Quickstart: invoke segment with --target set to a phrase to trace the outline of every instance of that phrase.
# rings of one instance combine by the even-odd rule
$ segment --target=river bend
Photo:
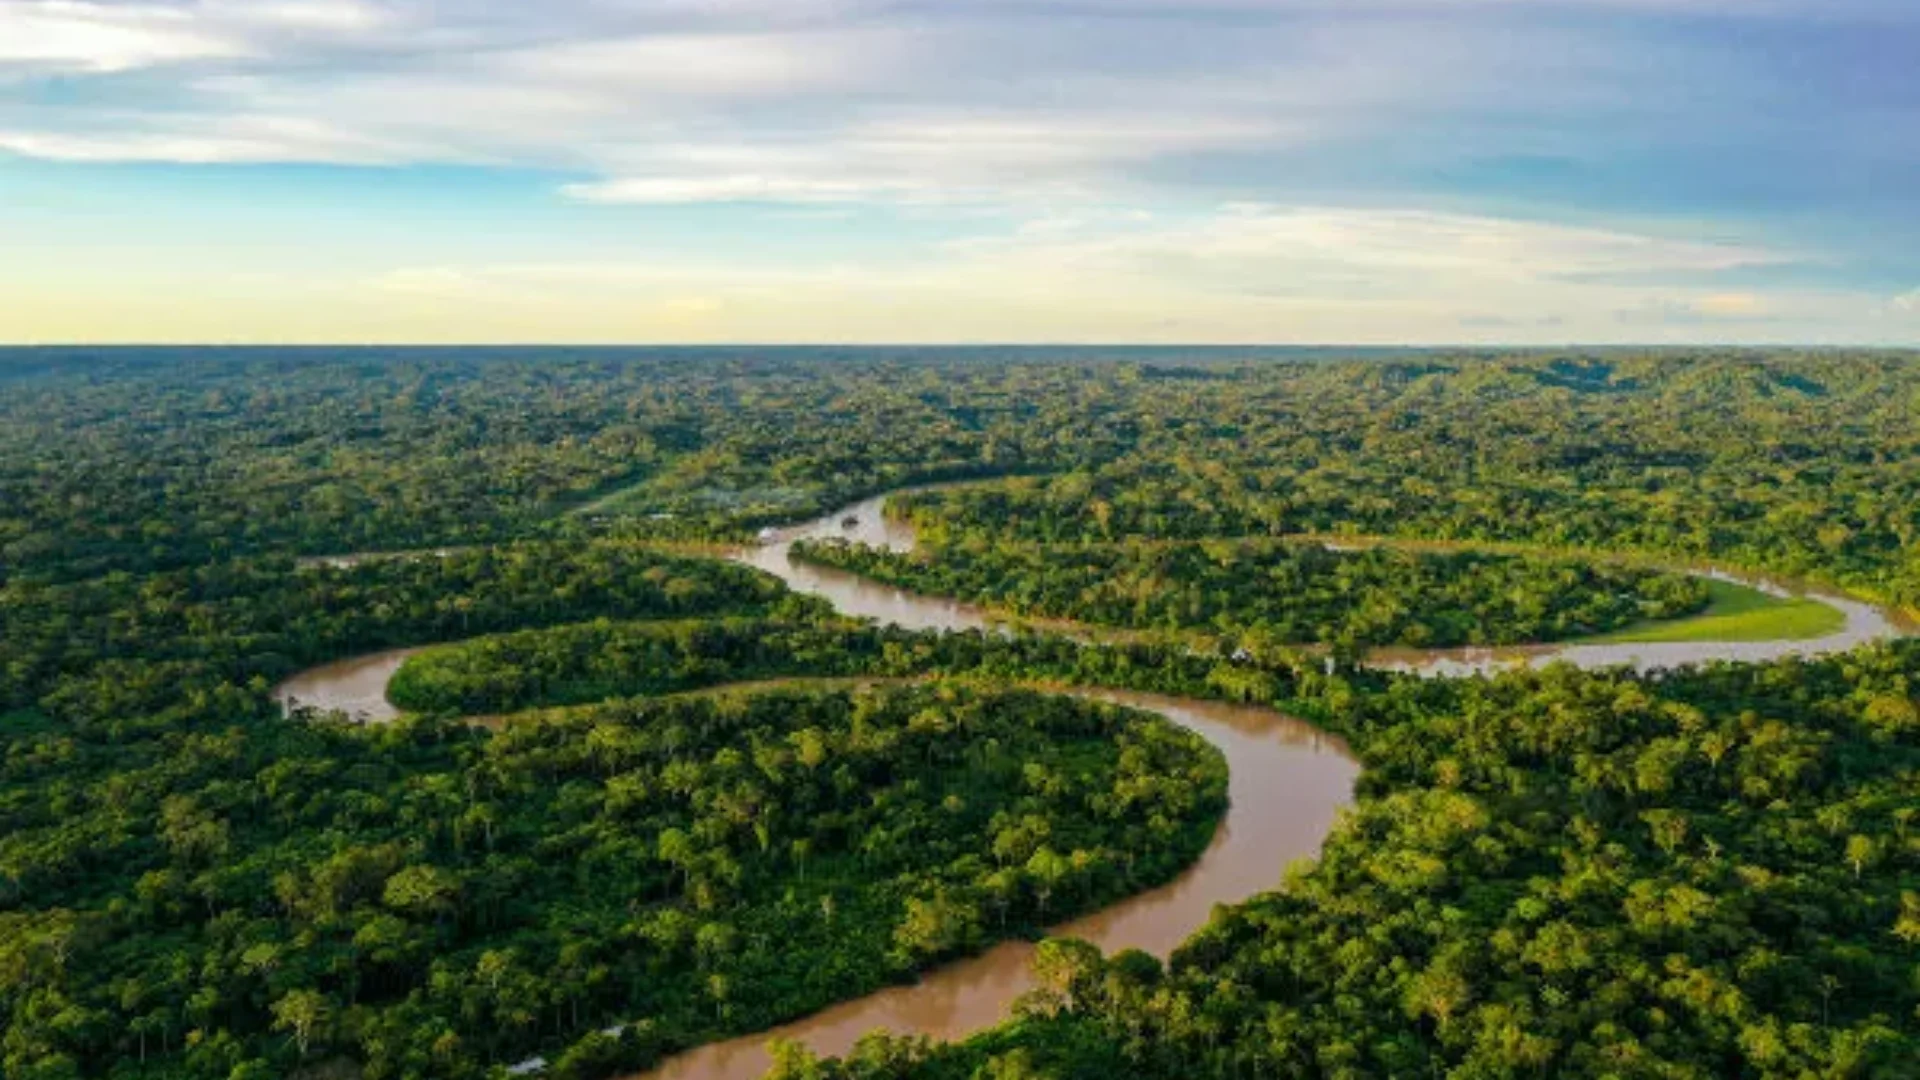
[[[1155,712],[1203,737],[1223,752],[1230,769],[1230,807],[1209,849],[1175,881],[1055,929],[1113,952],[1136,947],[1163,957],[1208,920],[1212,909],[1275,888],[1287,864],[1316,853],[1340,809],[1350,802],[1359,766],[1341,740],[1273,710],[1125,692],[1087,691],[1084,696]],[[846,1002],[777,1029],[700,1047],[666,1061],[643,1080],[754,1080],[770,1066],[765,1043],[776,1037],[800,1041],[823,1055],[844,1054],[865,1033],[879,1029],[952,1040],[1000,1022],[1015,998],[1031,986],[1031,943],[1009,942],[930,972],[918,981]],[[906,552],[914,543],[910,526],[885,518],[883,496],[865,500],[814,521],[763,535],[762,542],[731,557],[781,578],[796,591],[825,598],[841,613],[917,630],[972,630],[1001,624],[989,611],[949,599],[917,595],[849,573],[790,559],[795,540],[835,537]],[[1624,664],[1643,669],[1716,659],[1757,660],[1832,652],[1902,633],[1899,621],[1873,607],[1846,598],[1739,575],[1721,574],[1731,581],[1814,596],[1847,616],[1842,631],[1814,641],[1584,644],[1493,650],[1383,650],[1374,662],[1395,669],[1443,677],[1563,660],[1588,668]],[[282,684],[275,693],[285,703],[339,711],[376,723],[398,715],[384,697],[387,682],[414,648],[369,655],[306,671]]]

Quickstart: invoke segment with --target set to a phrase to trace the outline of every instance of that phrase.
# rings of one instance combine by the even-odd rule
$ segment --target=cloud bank
[[[962,290],[974,274],[1059,275],[1058,334],[1087,333],[1085,312],[1148,300],[1158,322],[1208,336],[1204,313],[1231,310],[1232,334],[1308,332],[1293,311],[1259,322],[1258,305],[1321,305],[1310,331],[1357,339],[1402,305],[1403,336],[1688,331],[1902,340],[1920,254],[1920,10],[1905,0],[1088,0],[959,4],[926,0],[214,0],[6,0],[0,3],[0,175],[41,167],[103,177],[159,166],[248,171],[266,204],[289,168],[353,169],[356,200],[377,207],[385,175],[429,168],[528,181],[519,204],[471,204],[516,240],[377,254],[388,266],[352,280],[448,269],[465,282],[513,278],[503,267],[635,265],[630,245],[714,284],[859,277]],[[536,235],[560,207],[649,230],[602,252]],[[0,240],[51,245],[57,222],[0,219]],[[794,214],[846,214],[844,232],[799,239]],[[319,281],[292,248],[254,268]],[[1043,301],[988,299],[1037,313],[1019,325],[1045,330]],[[633,290],[668,289],[649,271],[620,274]]]

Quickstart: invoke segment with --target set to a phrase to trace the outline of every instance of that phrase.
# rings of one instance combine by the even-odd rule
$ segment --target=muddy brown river
[[[1220,747],[1230,767],[1230,808],[1209,849],[1174,882],[1055,929],[1112,951],[1136,947],[1163,957],[1207,921],[1212,910],[1275,887],[1288,864],[1317,853],[1339,810],[1350,801],[1359,766],[1341,741],[1273,710],[1104,690],[1084,695],[1159,713]],[[1011,942],[928,973],[917,982],[856,999],[779,1028],[702,1047],[670,1059],[641,1080],[749,1080],[762,1076],[771,1062],[765,1044],[775,1036],[804,1043],[823,1055],[843,1054],[864,1034],[879,1029],[953,1040],[1004,1020],[1014,999],[1032,986],[1029,942]],[[914,544],[911,528],[884,518],[884,496],[869,499],[815,521],[762,535],[762,543],[733,557],[779,577],[796,591],[824,597],[840,612],[919,630],[974,630],[999,624],[989,612],[955,601],[916,595],[845,572],[791,561],[788,550],[796,539],[834,537],[906,551]],[[1714,659],[1755,660],[1835,651],[1902,633],[1905,627],[1877,609],[1845,598],[1799,589],[1843,611],[1847,621],[1841,632],[1812,641],[1583,645],[1507,650],[1395,651],[1377,657],[1383,666],[1435,675],[1458,675],[1561,659],[1586,667],[1625,664],[1648,668]],[[367,723],[391,719],[397,712],[384,698],[385,683],[414,650],[396,650],[316,668],[287,681],[275,692],[286,705],[345,712]],[[1728,579],[1780,591],[1780,584],[1727,574]],[[536,1072],[537,1061],[515,1071]]]

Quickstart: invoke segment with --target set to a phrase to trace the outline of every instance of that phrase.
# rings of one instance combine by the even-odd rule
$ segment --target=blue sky
[[[1910,0],[1088,0],[1070,3],[899,0],[0,0],[0,341],[532,341],[1751,342],[1920,343],[1920,4]]]

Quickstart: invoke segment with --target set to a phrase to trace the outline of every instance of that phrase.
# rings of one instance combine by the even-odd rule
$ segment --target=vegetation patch
[[[845,1060],[824,1063],[789,1047],[775,1076],[787,1080],[1041,1076],[1064,1080],[1278,1077],[1851,1077],[1904,1080],[1920,1058],[1920,819],[1913,793],[1920,780],[1920,645],[1902,642],[1816,663],[1726,664],[1668,674],[1655,683],[1622,671],[1522,670],[1483,680],[1337,679],[1295,703],[1347,737],[1366,765],[1355,810],[1284,889],[1220,912],[1163,967],[1146,957],[1066,944],[1048,950],[1043,989],[1022,1004],[1017,1021],[952,1048],[878,1038]]]
[[[536,707],[589,703],[612,697],[677,694],[740,683],[787,679],[912,678],[936,673],[997,681],[1118,687],[1154,693],[1241,699],[1274,698],[1321,663],[1286,648],[1261,652],[1258,664],[1241,662],[1223,651],[1207,652],[1149,642],[1088,648],[1057,636],[972,633],[926,634],[837,619],[718,619],[707,621],[597,621],[483,637],[423,650],[402,664],[389,684],[389,699],[402,709],[444,715],[494,717]]]
[[[1806,597],[1781,597],[1741,584],[1709,580],[1706,586],[1709,599],[1707,607],[1693,616],[1666,622],[1639,625],[1591,639],[1596,643],[1647,643],[1715,641],[1746,642],[1813,640],[1837,633],[1845,627],[1845,614],[1830,605]]]
[[[542,541],[450,551],[442,556],[371,559],[348,566],[300,567],[287,558],[239,560],[142,576],[118,575],[60,584],[15,580],[0,584],[0,621],[4,626],[5,663],[0,665],[0,709],[30,705],[59,690],[58,707],[85,705],[75,695],[110,690],[127,703],[130,686],[85,678],[106,662],[134,664],[167,661],[198,666],[241,682],[278,679],[303,666],[374,651],[597,617],[683,619],[694,616],[820,611],[820,604],[794,596],[773,576],[717,560],[674,555],[615,540]]]
[[[1649,619],[1669,619],[1701,610],[1710,600],[1706,586],[1692,576],[1562,558],[1471,552],[1429,552],[1376,547],[1340,551],[1309,541],[1273,540],[1043,544],[998,542],[970,534],[966,539],[926,545],[910,555],[835,540],[797,543],[794,555],[932,595],[957,596],[1019,615],[1141,630],[1198,630],[1263,641],[1344,647],[1506,645],[1571,639]]]
[[[165,1076],[287,1075],[301,1063],[345,1052],[373,1075],[471,1076],[618,1023],[622,1037],[588,1039],[559,1069],[641,1067],[665,1052],[772,1025],[1166,880],[1203,851],[1225,806],[1226,763],[1200,739],[1152,715],[1054,695],[940,684],[851,689],[770,689],[746,694],[595,704],[487,734],[412,724],[375,732],[285,724],[229,733],[210,759],[170,780],[98,774],[81,786],[133,784],[132,801],[68,812],[59,823],[10,832],[0,850],[18,885],[0,914],[0,1003],[10,1010],[9,1074],[36,1075],[62,1060],[89,1074],[141,1060]],[[107,818],[154,802],[154,822],[122,842],[116,868],[65,880],[47,857],[69,838],[117,827]]]

